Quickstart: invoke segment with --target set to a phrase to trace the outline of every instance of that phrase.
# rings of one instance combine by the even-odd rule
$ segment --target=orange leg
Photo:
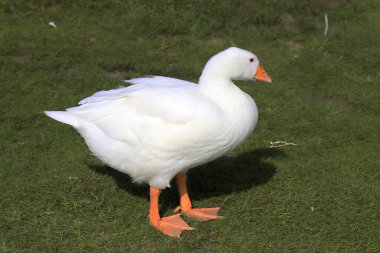
[[[192,205],[188,194],[187,187],[187,177],[186,173],[178,173],[176,176],[177,183],[180,195],[180,206],[178,206],[175,210],[176,213],[180,210],[188,216],[193,217],[201,221],[205,221],[223,218],[222,216],[218,216],[217,213],[218,214],[220,208],[216,207],[217,208],[192,208]]]
[[[158,205],[158,201],[161,190],[158,189],[151,186],[150,191],[150,210],[149,217],[151,225],[165,234],[174,237],[180,237],[182,231],[187,230],[192,230],[193,228],[189,226],[186,222],[182,220],[179,214],[174,215],[162,218],[160,217],[159,212]]]

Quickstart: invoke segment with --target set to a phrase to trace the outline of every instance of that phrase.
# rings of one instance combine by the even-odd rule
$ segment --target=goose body
[[[271,81],[259,64],[257,57],[252,53],[238,48],[232,47],[221,52],[210,59],[204,69],[198,84],[173,78],[158,76],[131,79],[124,81],[134,85],[106,91],[100,91],[79,102],[79,106],[69,108],[64,111],[46,111],[46,115],[58,121],[71,125],[79,132],[94,155],[109,166],[132,177],[135,182],[147,182],[153,189],[160,190],[170,185],[170,181],[177,175],[185,175],[187,170],[206,163],[222,156],[238,146],[247,139],[256,126],[258,118],[258,113],[256,105],[253,99],[234,84],[231,79],[251,79],[255,77],[267,82]]]

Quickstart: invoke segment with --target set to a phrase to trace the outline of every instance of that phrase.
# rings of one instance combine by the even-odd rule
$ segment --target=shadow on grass
[[[207,164],[190,170],[188,174],[188,185],[190,198],[193,200],[199,200],[215,196],[226,195],[247,190],[267,182],[275,175],[277,168],[273,165],[267,162],[262,159],[273,157],[286,157],[286,154],[280,150],[266,148],[244,153],[234,157],[223,157]],[[88,167],[92,170],[103,175],[111,176],[117,185],[122,189],[134,195],[149,199],[149,185],[137,185],[132,183],[132,179],[127,175],[117,171],[105,165],[102,166],[96,165]],[[179,202],[176,184],[174,179],[171,187],[164,191],[160,197],[161,211],[165,211],[170,208],[175,208]]]

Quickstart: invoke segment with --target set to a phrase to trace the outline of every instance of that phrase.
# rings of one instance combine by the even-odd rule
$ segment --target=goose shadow
[[[265,184],[276,174],[277,168],[272,164],[266,161],[267,158],[286,157],[286,155],[283,151],[276,149],[265,148],[258,149],[235,156],[226,156],[209,163],[190,170],[188,173],[188,187],[191,200],[199,200],[248,190],[256,186]],[[90,165],[89,168],[94,172],[112,177],[117,186],[133,195],[145,198],[149,201],[149,187],[147,184],[143,185],[139,185],[132,183],[132,179],[127,175],[117,171],[105,165]],[[174,208],[178,205],[179,198],[175,181],[173,179],[171,188],[167,188],[160,197],[161,210],[164,212],[169,209]]]

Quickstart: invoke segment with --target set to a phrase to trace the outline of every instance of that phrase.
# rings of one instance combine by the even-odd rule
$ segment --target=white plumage
[[[256,105],[252,98],[232,83],[231,79],[239,79],[248,80],[254,77],[259,67],[259,61],[255,55],[242,49],[232,47],[221,52],[210,59],[206,65],[198,84],[173,78],[158,76],[131,79],[124,81],[135,85],[107,91],[100,91],[79,102],[79,106],[66,109],[66,111],[45,111],[46,115],[58,121],[71,125],[81,134],[92,153],[106,164],[115,169],[131,176],[136,182],[148,182],[151,186],[161,189],[169,186],[170,180],[178,173],[208,162],[222,156],[246,140],[257,124],[258,114]]]

